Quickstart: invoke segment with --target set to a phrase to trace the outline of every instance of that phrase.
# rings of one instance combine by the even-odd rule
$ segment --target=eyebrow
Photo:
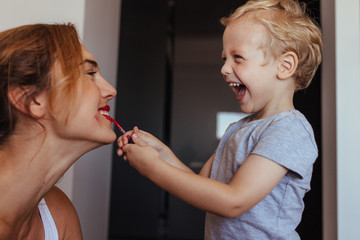
[[[87,63],[91,64],[93,67],[98,68],[98,63],[96,61],[88,59],[85,59],[81,64],[81,65]]]

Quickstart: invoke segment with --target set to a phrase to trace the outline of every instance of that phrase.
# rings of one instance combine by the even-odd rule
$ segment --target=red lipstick
[[[115,124],[121,132],[125,135],[126,135],[126,136],[130,141],[130,137],[126,132],[119,124],[117,121],[110,117],[111,116],[105,115],[103,114],[104,117]]]
[[[110,106],[109,105],[105,105],[105,106],[98,109],[98,110],[109,111],[110,111]]]
[[[104,107],[99,108],[99,111],[104,111],[108,112],[106,114],[102,113],[101,114],[107,119],[115,124],[118,128],[128,139],[129,140],[131,140],[130,136],[127,134],[125,130],[121,127],[119,123],[108,115],[108,113],[110,110],[110,109],[109,105],[105,105]]]

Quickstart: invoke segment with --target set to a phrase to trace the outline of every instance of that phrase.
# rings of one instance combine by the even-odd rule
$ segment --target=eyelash
[[[92,81],[94,81],[96,76],[94,75],[98,72],[94,71],[90,71],[92,72],[87,72],[88,75],[90,75]]]
[[[95,72],[88,72],[87,74],[91,75],[92,76],[93,76],[97,73]]]
[[[242,56],[238,55],[234,55],[234,59],[238,59],[243,60],[244,58]],[[227,58],[226,57],[222,57],[222,60],[225,62]]]
[[[234,55],[234,58],[237,59],[243,59],[243,57],[239,55]]]

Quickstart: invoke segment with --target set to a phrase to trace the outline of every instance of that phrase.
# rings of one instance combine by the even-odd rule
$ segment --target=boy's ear
[[[41,94],[33,97],[30,101],[29,108],[30,112],[29,113],[26,104],[27,100],[28,102],[28,94],[26,93],[30,92],[31,88],[27,87],[18,86],[16,87],[11,87],[8,92],[8,98],[11,104],[19,111],[27,115],[30,114],[32,117],[36,118],[40,118],[44,116],[46,111],[46,98],[45,94]]]
[[[295,72],[297,68],[298,64],[298,58],[297,54],[291,51],[290,51],[283,54],[278,58],[279,60],[277,77],[281,80],[290,78]]]

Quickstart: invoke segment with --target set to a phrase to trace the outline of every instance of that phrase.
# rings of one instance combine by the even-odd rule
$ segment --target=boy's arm
[[[180,160],[176,157],[176,155],[172,152],[170,148],[165,145],[164,144],[164,148],[159,153],[160,158],[165,161],[172,166],[190,173],[195,174],[192,169],[191,169],[187,166]]]
[[[211,171],[214,158],[215,158],[215,152],[204,165],[199,173],[199,175],[207,178],[210,178]]]
[[[141,138],[144,142],[156,150],[159,154],[160,158],[168,163],[173,166],[188,172],[193,173],[194,173],[192,170],[176,157],[176,156],[168,146],[167,146],[158,139],[151,134],[147,132],[140,130],[136,127],[135,126],[133,130],[129,132],[129,135],[133,136],[134,134]],[[128,140],[126,136],[124,135],[119,138],[117,142],[119,147],[118,154],[119,156],[123,155],[123,153],[122,148],[126,145],[128,144]],[[124,156],[125,161],[126,160],[126,156]]]
[[[289,170],[272,161],[258,155],[250,155],[238,170],[232,180],[227,184],[205,177],[209,174],[213,157],[206,163],[203,170],[201,171],[203,175],[190,174],[175,167],[162,160],[157,152],[140,139],[134,139],[135,144],[129,145],[123,147],[130,165],[137,169],[141,174],[148,178],[160,187],[164,189],[180,199],[200,209],[227,217],[236,217],[247,211],[267,196]]]

